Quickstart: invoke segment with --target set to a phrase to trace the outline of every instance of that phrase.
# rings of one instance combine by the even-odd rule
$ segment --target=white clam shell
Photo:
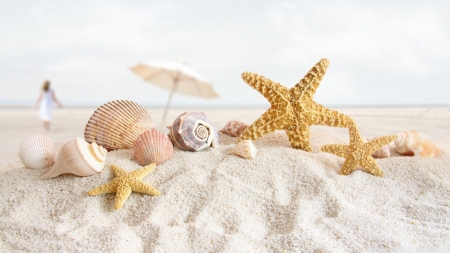
[[[79,176],[90,176],[102,171],[106,160],[107,150],[94,142],[90,144],[80,138],[76,138],[64,144],[58,154],[55,165],[44,175],[40,178],[43,179],[53,178],[62,174],[69,173]]]
[[[249,159],[253,159],[256,155],[257,150],[252,141],[248,140],[244,140],[244,141],[239,142],[235,147],[226,151],[227,154],[232,154],[236,155]]]
[[[133,152],[134,157],[138,162],[139,165],[144,166],[154,163],[158,165],[172,157],[174,152],[172,143],[167,136],[160,132],[154,129],[146,131],[139,136],[134,143]]]
[[[54,144],[50,138],[44,135],[40,134],[32,134],[24,139],[21,144],[19,148],[19,157],[24,166],[28,168],[36,169],[40,169],[48,167],[55,163],[56,156],[56,152]]]

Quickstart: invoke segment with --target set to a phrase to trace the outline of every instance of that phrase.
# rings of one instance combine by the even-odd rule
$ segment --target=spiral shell
[[[77,138],[68,142],[62,146],[58,154],[55,165],[44,175],[40,178],[43,179],[53,178],[62,174],[69,173],[81,176],[90,176],[103,170],[107,152],[103,147],[99,146],[94,142],[90,144],[85,141],[81,138]]]
[[[203,112],[189,111],[178,116],[174,121],[172,125],[168,127],[169,129],[169,137],[172,142],[179,147],[184,150],[191,151],[199,151],[204,149],[210,146],[217,147],[219,143],[219,138],[218,134],[210,120],[206,116]]]
[[[248,126],[248,125],[242,122],[235,120],[229,120],[231,121],[227,122],[225,126],[219,132],[219,133],[223,133],[228,135],[232,137],[238,137]]]
[[[40,134],[32,134],[24,139],[21,144],[19,148],[19,157],[24,166],[28,168],[36,169],[40,169],[48,167],[55,163],[56,156],[56,152],[54,144],[50,138],[44,135]]]
[[[375,158],[389,158],[390,156],[390,151],[389,144],[382,147],[370,155]],[[377,138],[368,138],[367,136],[366,140],[369,141],[371,141],[372,140]]]
[[[173,156],[173,147],[172,143],[167,136],[160,132],[154,129],[146,131],[139,136],[134,143],[133,151],[134,153],[134,158],[138,161],[138,165],[145,166],[155,162],[157,166],[158,165],[165,161],[169,159]]]
[[[408,131],[396,135],[399,137],[394,141],[396,147],[396,151],[401,154],[406,155],[413,155],[418,157],[427,158],[431,158],[436,157],[441,154],[440,150],[437,146],[427,139],[426,139],[419,135],[419,133],[415,131]]]
[[[244,141],[239,142],[235,147],[226,151],[227,154],[232,154],[236,155],[249,159],[253,159],[256,155],[257,150],[252,141],[248,140],[244,140]]]
[[[85,139],[88,143],[97,142],[98,145],[102,146],[108,150],[127,149],[131,149],[134,142],[140,134],[147,130],[154,128],[154,125],[148,112],[144,107],[132,101],[122,100],[116,100],[107,103],[99,107],[90,118],[86,126],[84,134]]]

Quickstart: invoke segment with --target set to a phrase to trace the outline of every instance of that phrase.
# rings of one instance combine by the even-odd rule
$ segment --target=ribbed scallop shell
[[[228,135],[232,137],[238,137],[248,126],[248,125],[242,122],[235,120],[229,120],[231,121],[227,122],[225,126],[220,131],[219,129],[219,133],[223,133]]]
[[[413,155],[418,157],[427,158],[431,158],[436,157],[441,154],[440,150],[437,146],[427,139],[426,139],[419,135],[419,133],[415,131],[408,131],[401,133],[397,134],[398,138],[394,142],[396,147],[396,151],[401,154],[406,155]]]
[[[127,149],[131,149],[134,142],[140,134],[147,130],[154,128],[154,125],[148,112],[144,107],[132,101],[122,100],[116,100],[107,103],[99,107],[90,118],[86,126],[84,134],[85,139],[88,143],[97,142],[98,145],[102,146],[108,150]]]
[[[199,151],[204,149],[210,146],[217,147],[219,143],[219,138],[218,134],[210,120],[206,116],[203,112],[189,111],[180,115],[174,120],[173,124],[169,127],[169,137],[172,142],[179,147],[184,150],[191,151]]]
[[[68,142],[62,146],[58,154],[55,165],[44,175],[40,178],[43,179],[53,178],[62,174],[69,173],[79,176],[90,176],[102,171],[106,160],[107,152],[103,147],[99,146],[94,142],[90,144],[81,138],[77,138]]]
[[[256,155],[257,150],[252,141],[248,140],[243,140],[245,141],[240,142],[233,148],[226,151],[227,154],[232,154],[236,155],[249,159],[253,159]]]
[[[133,151],[134,153],[134,158],[137,160],[139,165],[144,166],[154,163],[158,165],[169,159],[173,156],[173,145],[167,136],[160,132],[154,129],[146,131],[139,136],[134,143]]]
[[[19,148],[19,157],[24,166],[28,168],[36,169],[40,169],[48,167],[55,163],[56,156],[56,152],[54,144],[50,138],[44,135],[40,134],[32,134],[24,139],[21,144]]]

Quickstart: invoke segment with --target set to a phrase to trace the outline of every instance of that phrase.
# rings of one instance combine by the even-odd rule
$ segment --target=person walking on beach
[[[62,108],[62,104],[58,101],[55,95],[55,92],[51,89],[50,88],[50,82],[47,80],[43,82],[42,88],[36,103],[34,106],[35,109],[41,102],[39,116],[43,121],[44,130],[49,132],[50,128],[50,124],[52,117],[52,111],[53,101],[57,104],[59,108]]]

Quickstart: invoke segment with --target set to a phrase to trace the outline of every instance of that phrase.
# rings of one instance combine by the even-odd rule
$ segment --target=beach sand
[[[113,163],[130,172],[141,167],[134,161],[130,149],[108,152],[104,171],[89,177],[79,177],[67,174],[48,180],[38,180],[49,169],[27,169],[21,163],[17,155],[20,142],[31,133],[43,133],[53,140],[58,149],[69,140],[83,136],[85,125],[95,109],[71,109],[55,110],[51,132],[45,134],[35,111],[19,110],[0,110],[0,137],[2,141],[0,160],[0,252],[450,252],[450,107],[433,107],[429,108],[334,108],[354,118],[362,136],[369,137],[393,134],[410,130],[416,130],[441,148],[443,153],[438,157],[426,159],[395,154],[390,158],[376,160],[384,174],[383,179],[358,170],[347,176],[339,174],[344,158],[319,151],[321,144],[348,143],[348,129],[313,126],[311,132],[312,153],[292,149],[285,133],[279,130],[253,142],[258,150],[255,158],[250,160],[223,153],[235,145],[236,138],[221,134],[220,146],[199,152],[188,152],[175,148],[173,158],[160,165],[142,180],[160,190],[161,196],[155,197],[133,192],[120,210],[114,210],[114,194],[88,196],[88,191],[110,181],[114,176],[109,167]],[[250,124],[263,113],[265,109],[246,110],[240,109],[208,110],[198,109],[206,114],[219,130],[228,121],[234,119]],[[160,123],[163,110],[148,108],[156,126]],[[172,109],[169,113],[165,125],[169,125],[184,110]]]

